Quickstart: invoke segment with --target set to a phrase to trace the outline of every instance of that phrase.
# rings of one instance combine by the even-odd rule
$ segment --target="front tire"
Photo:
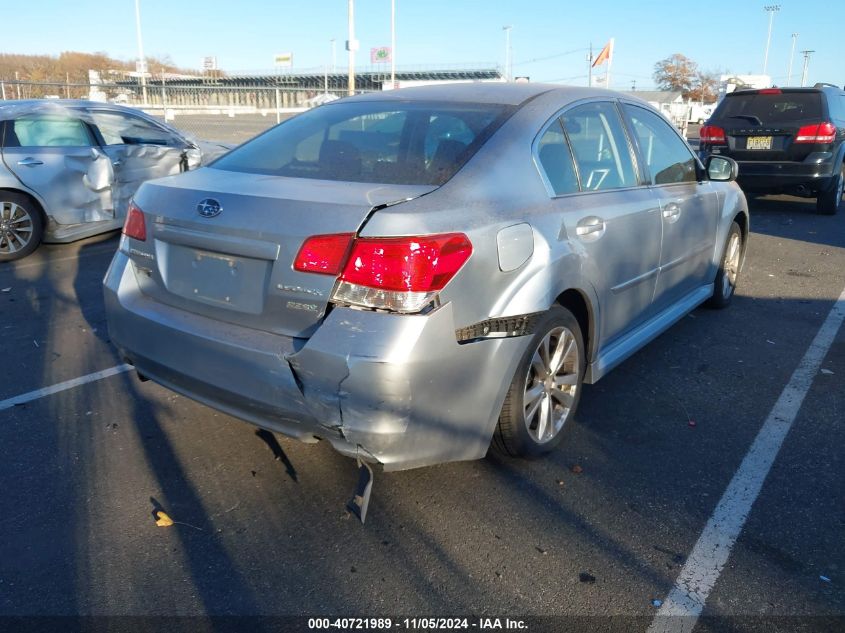
[[[506,455],[531,458],[547,453],[560,443],[564,430],[570,426],[579,402],[586,363],[583,338],[578,321],[570,311],[560,306],[553,306],[536,326],[534,335],[519,365],[508,389],[493,440],[494,447]]]
[[[41,212],[37,205],[28,197],[15,192],[0,191],[0,262],[18,260],[32,253],[38,246],[42,240],[44,227]]]
[[[731,303],[736,288],[742,260],[743,246],[742,232],[737,222],[732,222],[724,248],[721,262],[715,278],[713,295],[707,302],[708,307],[716,309],[723,309]]]
[[[835,181],[830,189],[824,192],[820,192],[817,198],[817,213],[827,215],[832,215],[836,214],[840,207],[842,202],[843,193],[845,192],[845,165],[843,165]]]

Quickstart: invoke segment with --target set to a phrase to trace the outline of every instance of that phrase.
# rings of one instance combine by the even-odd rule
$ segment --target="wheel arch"
[[[45,230],[48,223],[48,218],[43,203],[31,192],[20,188],[0,186],[0,192],[6,192],[13,193],[25,196],[34,203],[36,209],[40,214]]]
[[[596,336],[596,312],[587,295],[579,289],[569,288],[558,295],[554,303],[569,310],[575,317],[580,327],[586,352],[587,366],[591,363],[594,357]]]

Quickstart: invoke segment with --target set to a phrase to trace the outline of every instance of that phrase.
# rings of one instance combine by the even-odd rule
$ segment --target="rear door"
[[[90,128],[80,119],[71,114],[59,113],[32,113],[5,122],[4,144],[2,155],[5,165],[29,188],[36,192],[46,204],[46,213],[62,225],[113,219],[113,210],[111,188],[113,177],[111,164],[107,157],[95,147],[96,143]]]
[[[87,115],[101,137],[103,149],[111,160],[115,174],[114,193],[116,217],[125,217],[129,200],[143,181],[179,173],[197,165],[189,165],[189,147],[186,141],[166,128],[133,114],[112,110],[92,110]]]
[[[719,207],[717,193],[709,182],[703,179],[703,173],[691,151],[672,126],[656,113],[637,105],[623,103],[624,108],[653,192],[659,202],[663,237],[660,258],[660,268],[655,290],[655,310],[660,311],[679,301],[705,283],[714,251]]]
[[[607,100],[574,106],[548,125],[535,144],[535,153],[554,198],[553,203],[561,216],[564,229],[571,242],[584,252],[591,263],[600,301],[602,340],[609,342],[637,326],[650,316],[660,253],[661,225],[657,201],[646,187],[641,186],[631,147],[615,105]]]

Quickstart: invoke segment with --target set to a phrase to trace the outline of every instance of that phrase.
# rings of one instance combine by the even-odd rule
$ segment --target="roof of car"
[[[517,106],[533,98],[546,93],[557,92],[561,97],[574,100],[594,96],[621,96],[617,92],[601,89],[573,86],[564,86],[557,84],[531,83],[473,82],[412,87],[386,91],[367,93],[332,102],[339,103],[351,101],[430,101],[460,103],[485,103]]]

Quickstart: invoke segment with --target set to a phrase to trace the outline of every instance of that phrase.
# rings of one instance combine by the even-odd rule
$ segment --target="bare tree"
[[[656,83],[661,90],[680,91],[686,96],[695,86],[698,73],[698,64],[680,53],[676,53],[656,63],[653,77]]]
[[[719,80],[718,75],[713,72],[697,71],[695,79],[694,86],[685,96],[694,101],[698,101],[704,103],[710,103],[715,102],[718,96]]]

